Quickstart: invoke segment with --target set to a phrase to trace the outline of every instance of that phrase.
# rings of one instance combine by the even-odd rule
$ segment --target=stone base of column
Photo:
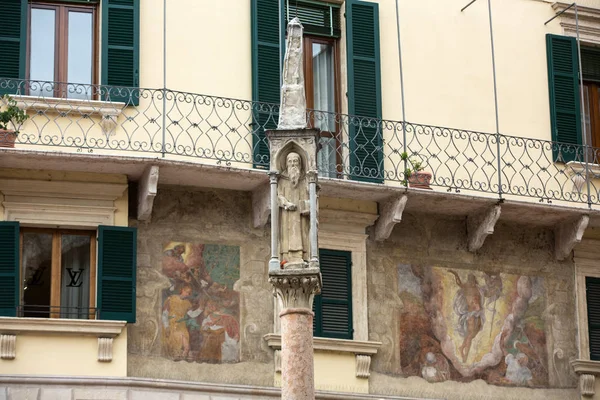
[[[311,310],[304,308],[289,308],[284,310],[280,313],[281,325],[282,342],[282,399],[287,400],[312,400],[315,398],[314,391],[314,367],[313,344],[313,322],[314,314]]]

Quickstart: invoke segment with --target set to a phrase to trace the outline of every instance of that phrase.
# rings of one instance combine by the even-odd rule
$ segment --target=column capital
[[[305,268],[301,269],[296,269],[269,271],[269,281],[273,286],[275,295],[281,300],[282,310],[289,308],[304,308],[312,310],[314,295],[321,293],[322,279],[319,268]]]
[[[312,170],[310,170],[306,172],[308,183],[317,183],[318,179],[318,171]]]

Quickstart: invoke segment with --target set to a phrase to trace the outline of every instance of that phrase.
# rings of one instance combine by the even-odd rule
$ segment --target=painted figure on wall
[[[466,382],[476,379],[483,379],[492,384],[539,387],[548,385],[545,327],[542,316],[545,305],[544,280],[540,278],[505,274],[488,274],[478,271],[451,270],[436,266],[421,266],[399,265],[399,294],[404,304],[400,324],[401,328],[400,339],[402,370],[408,376],[419,376],[431,383],[452,380]]]
[[[239,247],[171,242],[166,245],[163,252],[162,272],[169,280],[170,286],[163,291],[162,316],[162,356],[178,361],[218,363],[239,361],[239,294],[234,288],[234,284],[239,278]]]
[[[278,202],[280,209],[280,258],[285,268],[292,267],[302,267],[309,258],[308,253],[309,247],[310,211],[308,183],[305,174],[302,159],[298,153],[290,152],[286,158],[286,167],[278,182]]]

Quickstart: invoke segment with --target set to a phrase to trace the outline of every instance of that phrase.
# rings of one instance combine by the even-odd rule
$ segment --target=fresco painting
[[[402,372],[409,376],[419,376],[432,383],[450,380],[467,382],[480,378],[491,384],[518,386],[543,387],[548,385],[548,366],[544,321],[542,317],[545,308],[544,293],[544,282],[543,278],[505,274],[487,274],[483,272],[449,269],[437,266],[421,266],[399,265],[399,294],[404,304],[400,317],[400,341]]]
[[[230,363],[239,361],[239,341],[240,337],[239,318],[239,292],[233,288],[239,278],[240,264],[240,247],[234,246],[170,242],[163,249],[162,273],[169,279],[170,285],[162,290],[162,312],[161,316],[162,338],[162,356],[177,361],[209,363]]]

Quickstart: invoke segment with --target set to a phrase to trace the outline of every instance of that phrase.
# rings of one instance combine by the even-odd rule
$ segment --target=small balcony
[[[343,181],[347,188],[354,182],[367,183],[370,191],[394,188],[419,192],[428,186],[436,192],[475,196],[496,201],[508,199],[588,209],[600,208],[600,149],[528,138],[357,116],[307,110],[307,124],[322,131],[318,158],[320,174],[327,181]],[[264,176],[269,164],[268,143],[263,131],[276,128],[279,105],[161,89],[111,87],[2,79],[0,83],[0,93],[7,93],[29,117],[21,127],[13,149],[1,151],[0,158],[17,159],[22,154],[35,154],[41,169],[43,153],[68,155],[83,154],[111,163],[121,158],[159,160],[226,167],[231,171],[253,171]]]

